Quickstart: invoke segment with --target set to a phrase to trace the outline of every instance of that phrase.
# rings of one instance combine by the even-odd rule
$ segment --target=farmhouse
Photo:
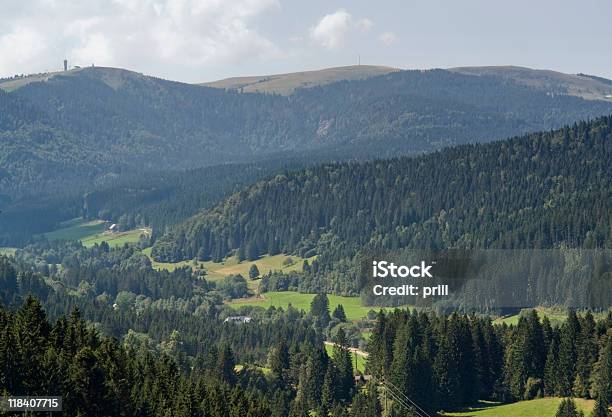
[[[235,323],[249,323],[252,321],[252,317],[248,316],[229,316],[223,321],[226,323],[230,322]]]

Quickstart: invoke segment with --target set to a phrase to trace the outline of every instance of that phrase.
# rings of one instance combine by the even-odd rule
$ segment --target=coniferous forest
[[[122,70],[97,67],[68,72],[0,94],[0,396],[61,396],[64,416],[215,417],[427,417],[477,412],[482,408],[549,399],[559,402],[558,417],[579,417],[581,404],[587,404],[594,417],[609,417],[612,400],[612,267],[610,257],[602,256],[587,269],[577,251],[610,254],[612,238],[612,102],[582,99],[560,89],[545,91],[505,78],[442,70],[393,72],[382,76],[299,89],[289,95],[245,93],[173,82]],[[505,309],[494,307],[495,291],[472,292],[433,307],[416,303],[395,308],[371,307],[358,298],[361,262],[367,254],[422,250],[490,250],[555,250],[564,262],[561,274],[529,283],[530,303]],[[50,235],[75,219],[104,228],[93,242]],[[569,308],[590,290],[598,301],[588,308]],[[138,240],[111,244],[104,239],[140,230]],[[500,269],[492,287],[507,279]],[[583,277],[597,275],[597,287]],[[285,295],[296,302],[274,302]]]

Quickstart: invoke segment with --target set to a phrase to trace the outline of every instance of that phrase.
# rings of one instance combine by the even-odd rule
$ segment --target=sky
[[[405,69],[444,68],[459,66],[515,65],[573,73],[581,72],[612,78],[612,0],[354,0],[70,0],[0,0],[0,77],[60,70],[66,57],[70,66],[90,65],[120,67],[164,78],[187,82],[203,82],[235,76],[272,74],[358,64],[384,65]]]

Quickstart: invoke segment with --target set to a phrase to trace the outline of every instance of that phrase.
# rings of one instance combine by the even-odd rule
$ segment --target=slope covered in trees
[[[236,194],[216,208],[202,212],[157,242],[152,253],[160,260],[172,261],[196,257],[220,259],[234,250],[251,258],[267,253],[298,252],[318,253],[323,258],[338,260],[352,256],[360,249],[434,248],[555,248],[562,244],[572,247],[612,247],[609,208],[612,201],[612,117],[605,117],[589,123],[584,122],[552,132],[540,133],[489,144],[462,146],[416,158],[400,158],[363,163],[331,164],[276,176]]]
[[[7,171],[0,188],[4,192],[27,187],[43,189],[42,181],[64,179],[71,170],[73,177],[87,184],[111,174],[123,174],[134,171],[187,168],[220,163],[245,161],[254,157],[286,151],[340,148],[351,155],[377,157],[404,152],[421,152],[459,143],[484,141],[530,131],[547,129],[578,120],[612,112],[612,103],[583,100],[572,96],[554,95],[496,77],[462,75],[442,70],[397,72],[360,81],[342,81],[322,87],[300,90],[288,97],[260,94],[244,94],[162,80],[127,71],[107,68],[90,68],[53,77],[46,81],[30,83],[8,94],[3,92],[0,101],[9,102],[10,113],[1,113],[9,122],[0,122],[2,138],[2,168]]]
[[[579,99],[559,92],[554,94],[499,77],[466,75],[442,70],[395,72],[362,80],[336,82],[323,86],[297,90],[289,96],[235,92],[163,80],[123,70],[107,68],[87,68],[24,82],[9,93],[0,90],[0,235],[3,245],[23,245],[33,234],[47,231],[59,222],[82,214],[82,196],[102,191],[102,195],[109,195],[109,188],[128,190],[127,201],[134,201],[136,208],[125,205],[98,207],[114,221],[123,216],[153,217],[149,208],[140,210],[141,202],[129,192],[144,184],[143,177],[164,178],[167,172],[221,164],[290,158],[308,161],[367,159],[425,152],[467,142],[481,142],[537,130],[554,128],[573,121],[612,113],[612,102]],[[188,177],[171,173],[176,183]]]

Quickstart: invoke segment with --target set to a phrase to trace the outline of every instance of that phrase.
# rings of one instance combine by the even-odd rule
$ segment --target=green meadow
[[[236,308],[247,305],[252,306],[258,306],[266,308],[274,306],[286,308],[290,303],[295,309],[309,311],[311,302],[316,294],[306,294],[293,291],[287,291],[285,292],[269,292],[261,294],[260,297],[254,297],[246,299],[236,299],[231,301],[229,305]],[[352,321],[365,317],[370,310],[378,311],[378,307],[363,306],[359,297],[347,297],[328,294],[328,296],[331,312],[337,305],[342,304],[348,319]]]
[[[511,404],[497,405],[493,403],[482,403],[478,406],[464,411],[444,413],[441,415],[456,417],[554,417],[563,398],[543,398],[529,401],[523,401]],[[578,408],[584,411],[585,415],[589,415],[594,406],[594,400],[575,399]]]
[[[207,272],[206,278],[213,281],[224,278],[229,275],[235,275],[240,274],[247,278],[250,267],[255,264],[262,275],[272,271],[279,271],[288,272],[301,270],[304,259],[296,256],[281,254],[271,256],[264,256],[254,261],[245,261],[239,262],[236,256],[229,257],[221,262],[204,261],[206,262],[190,260],[173,263],[156,262],[152,258],[152,264],[155,269],[165,269],[171,271],[179,267],[183,267],[187,266],[204,268]],[[149,257],[151,253],[151,249],[148,248],[143,251]],[[314,257],[306,259],[310,262],[316,258]]]
[[[15,253],[17,249],[18,248],[8,247],[0,247],[0,256],[13,256]]]
[[[130,244],[137,243],[142,234],[150,234],[150,229],[139,229],[122,232],[117,232],[111,233],[106,231],[105,221],[99,220],[86,220],[78,218],[61,223],[61,228],[44,234],[47,239],[52,240],[78,240],[82,242],[84,246],[89,247],[105,241],[112,247],[122,246],[127,243]]]
[[[366,357],[363,356],[355,353],[354,352],[350,352],[352,360],[353,366],[353,368],[363,374],[365,373]],[[333,346],[328,344],[325,344],[325,348],[328,355],[329,357],[333,356]]]
[[[553,326],[560,325],[567,319],[567,310],[562,307],[536,307],[535,309],[540,319],[547,317]],[[500,324],[504,323],[508,325],[517,325],[519,321],[520,316],[527,313],[533,309],[524,309],[518,314],[499,318],[493,321],[496,324]],[[600,313],[593,313],[596,319],[600,319],[605,317],[606,313]],[[578,312],[579,315],[584,313],[582,312]]]

